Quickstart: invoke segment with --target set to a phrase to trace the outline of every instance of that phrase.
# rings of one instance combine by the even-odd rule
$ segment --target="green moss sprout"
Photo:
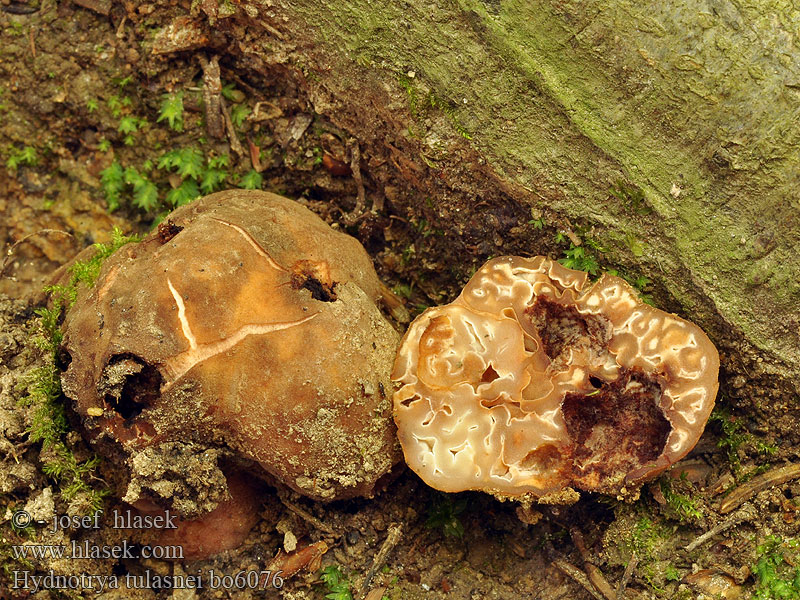
[[[726,451],[727,457],[731,465],[734,475],[740,482],[744,476],[741,460],[743,454],[747,451],[753,451],[762,456],[770,456],[777,451],[777,447],[759,438],[746,430],[744,423],[740,418],[733,416],[728,408],[723,406],[714,409],[708,422],[718,427],[720,434],[716,446]],[[756,474],[751,472],[750,476]]]
[[[753,600],[800,599],[800,567],[796,566],[799,557],[798,549],[800,542],[796,539],[784,540],[776,536],[769,536],[757,548],[757,558],[753,570],[756,579]]]
[[[462,538],[465,532],[463,525],[458,517],[467,508],[467,501],[464,497],[454,501],[450,495],[442,494],[437,494],[433,499],[429,507],[427,520],[425,526],[432,529],[440,529],[445,537],[449,537]]]
[[[166,120],[170,128],[175,131],[179,132],[183,131],[183,113],[184,109],[183,102],[183,92],[180,91],[173,94],[164,94],[162,98],[162,102],[157,122],[161,122]]]
[[[350,589],[350,583],[348,579],[341,570],[338,565],[330,565],[322,570],[319,576],[326,588],[328,593],[324,597],[330,600],[354,600]]]

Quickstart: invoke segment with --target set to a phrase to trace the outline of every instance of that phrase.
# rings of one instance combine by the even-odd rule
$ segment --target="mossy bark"
[[[533,192],[537,201],[562,214],[599,227],[599,236],[618,261],[637,266],[662,284],[687,316],[701,322],[724,348],[758,350],[760,370],[789,376],[800,371],[800,322],[796,304],[800,296],[800,265],[795,250],[798,240],[798,111],[800,107],[800,12],[785,2],[635,2],[549,2],[456,0],[442,3],[299,0],[266,10],[326,54],[326,68],[312,71],[316,81],[331,88],[356,90],[369,85],[426,89],[445,107],[451,128],[471,138],[470,143],[502,178]],[[643,191],[643,205],[637,210],[608,191],[619,185],[633,195]]]

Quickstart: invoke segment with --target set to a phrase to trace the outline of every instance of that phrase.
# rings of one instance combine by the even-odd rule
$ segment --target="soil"
[[[794,457],[800,449],[788,406],[769,408],[768,385],[751,387],[733,355],[724,357],[721,410],[694,451],[668,473],[642,489],[638,501],[585,493],[575,505],[525,507],[478,493],[445,495],[428,488],[407,470],[374,498],[323,504],[274,488],[264,495],[258,523],[242,546],[207,560],[15,558],[15,544],[144,544],[143,533],[111,528],[108,519],[97,529],[14,528],[10,518],[21,509],[48,523],[56,516],[79,516],[86,507],[66,499],[57,475],[43,471],[49,453],[28,432],[36,414],[18,402],[49,356],[34,343],[41,321],[33,311],[47,301],[42,289],[56,270],[89,244],[109,241],[115,225],[127,233],[146,233],[166,216],[165,195],[181,185],[182,177],[156,165],[165,151],[197,147],[205,158],[231,156],[225,186],[260,168],[261,188],[293,198],[363,243],[384,283],[396,293],[386,312],[400,331],[425,307],[452,300],[474,270],[489,257],[502,254],[562,254],[563,242],[541,231],[541,224],[565,222],[545,207],[535,215],[516,201],[502,179],[489,171],[457,131],[431,147],[414,130],[434,131],[448,116],[434,107],[411,107],[400,89],[375,98],[335,99],[316,83],[304,49],[283,36],[272,37],[270,53],[252,51],[256,42],[246,36],[223,52],[238,23],[221,21],[213,39],[192,42],[190,26],[171,37],[161,35],[166,24],[189,9],[171,4],[82,2],[31,1],[0,4],[0,154],[6,164],[0,168],[0,238],[9,252],[0,281],[0,553],[0,598],[322,598],[337,591],[321,579],[321,569],[337,565],[355,597],[402,599],[529,599],[745,597],[765,580],[752,571],[763,551],[758,548],[769,534],[788,543],[773,543],[779,573],[793,561],[800,482],[756,487],[740,509],[723,515],[718,508],[723,494]],[[121,207],[110,213],[101,173],[115,162],[145,175],[156,185],[161,203],[148,211],[137,208],[133,183],[123,189]],[[202,91],[217,52],[228,111],[240,106],[251,110],[232,135],[215,136]],[[246,574],[284,563],[283,552],[322,541],[327,548],[319,563],[311,561],[277,589],[261,590]],[[142,576],[131,589],[107,590],[96,596],[98,578],[60,587],[45,583],[35,592],[32,577],[51,575]],[[80,425],[68,404],[66,446],[81,463],[94,453],[78,433]],[[183,91],[183,131],[175,131],[162,116],[165,97]],[[145,584],[147,578],[200,574],[205,585],[196,590]],[[331,107],[355,102],[387,106],[380,121],[368,109],[363,124]],[[121,479],[117,462],[102,460],[89,485],[100,490]],[[104,519],[126,506],[112,494],[103,500]],[[655,286],[654,302],[676,312],[681,308]],[[211,589],[212,571],[217,575],[246,575]],[[131,134],[121,125],[126,116],[140,120]],[[714,527],[722,529],[694,547],[689,545]]]

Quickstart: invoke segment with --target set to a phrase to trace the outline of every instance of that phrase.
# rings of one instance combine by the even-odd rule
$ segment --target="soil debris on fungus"
[[[381,289],[367,254],[356,240],[335,231],[300,204],[266,192],[232,191],[211,195],[173,212],[165,225],[139,243],[128,245],[107,260],[93,289],[82,291],[64,322],[64,350],[72,358],[62,377],[64,392],[72,399],[89,437],[109,455],[125,457],[133,467],[155,448],[164,448],[171,457],[178,444],[193,444],[189,457],[205,448],[218,449],[245,469],[320,501],[372,495],[399,458],[389,400],[376,391],[391,386],[389,374],[399,338],[375,305]],[[132,477],[126,497],[181,508],[177,493],[163,494],[151,483],[143,486],[141,474]]]
[[[700,328],[678,317],[642,303],[625,280],[607,274],[588,286],[586,272],[571,270],[546,258],[500,257],[490,261],[476,272],[454,303],[426,310],[408,329],[395,363],[393,378],[403,386],[394,395],[395,418],[407,462],[429,485],[443,491],[484,490],[503,497],[548,497],[548,501],[575,501],[570,488],[627,496],[637,495],[639,484],[659,474],[688,453],[699,440],[717,394],[719,362],[717,351]]]

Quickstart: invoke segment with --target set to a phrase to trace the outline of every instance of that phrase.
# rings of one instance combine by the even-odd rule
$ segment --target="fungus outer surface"
[[[90,435],[99,443],[109,443],[126,458],[148,446],[174,441],[189,442],[230,449],[242,459],[304,495],[323,501],[372,494],[377,481],[400,459],[387,391],[391,391],[390,372],[399,336],[376,308],[380,285],[369,258],[357,240],[335,231],[302,205],[273,194],[240,190],[214,194],[174,211],[169,218],[170,232],[153,232],[141,242],[124,247],[105,262],[95,287],[82,293],[66,318],[64,345],[72,360],[62,378],[66,395],[73,399]]]
[[[698,441],[712,409],[718,388],[719,353],[698,326],[641,302],[634,291],[623,279],[605,274],[595,284],[588,284],[586,273],[572,270],[546,258],[501,257],[490,261],[477,271],[453,304],[428,309],[412,323],[401,344],[392,376],[401,386],[394,396],[394,415],[407,463],[428,485],[444,491],[483,490],[502,496],[552,496],[570,488],[620,494],[657,475],[688,453]]]

